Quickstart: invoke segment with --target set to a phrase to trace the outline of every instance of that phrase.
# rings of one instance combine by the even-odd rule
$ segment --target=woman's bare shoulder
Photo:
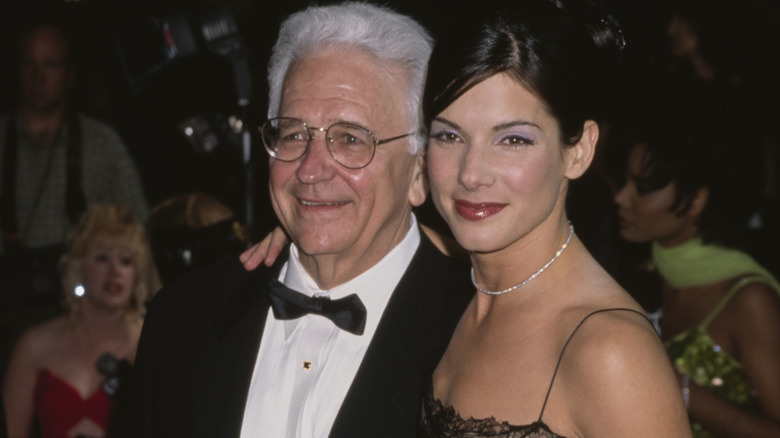
[[[652,430],[653,419],[666,419],[666,426],[675,431],[675,435],[687,427],[681,395],[671,364],[660,340],[652,325],[642,314],[627,310],[608,310],[592,314],[580,327],[577,333],[573,336],[561,362],[560,383],[577,423],[596,436],[603,436],[605,429],[618,434],[614,436],[628,436],[630,430]]]
[[[616,349],[631,348],[637,341],[650,342],[654,344],[659,343],[658,336],[643,310],[632,300],[625,300],[620,297],[616,297],[595,308],[582,310],[583,317],[577,330],[572,337],[572,348],[577,349],[585,347],[589,349]]]
[[[568,374],[573,381],[587,385],[591,382],[596,386],[614,383],[629,376],[624,374],[648,372],[659,367],[665,369],[669,364],[664,348],[655,330],[642,311],[632,306],[624,307],[614,307],[610,306],[593,311],[583,319],[567,345],[562,364],[571,364],[562,368],[563,372]]]
[[[780,293],[764,282],[755,281],[748,283],[741,287],[732,299],[730,305],[735,311],[749,315],[761,314],[770,311],[777,311],[780,307]]]
[[[33,326],[24,331],[16,341],[13,354],[22,356],[31,363],[46,363],[54,350],[56,351],[63,346],[64,335],[67,329],[67,321],[65,317],[57,317],[55,318]]]
[[[733,334],[739,339],[749,342],[754,342],[769,335],[780,333],[780,294],[769,285],[761,282],[751,282],[740,288],[727,305],[727,310],[730,314],[729,319],[734,322],[732,326],[734,330]]]

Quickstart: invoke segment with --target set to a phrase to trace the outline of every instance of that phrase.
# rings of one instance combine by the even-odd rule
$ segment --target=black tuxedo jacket
[[[154,299],[147,315],[132,376],[124,398],[118,407],[120,419],[117,428],[121,436],[139,438],[165,437],[210,438],[239,437],[247,395],[269,306],[267,290],[270,279],[277,277],[283,259],[272,268],[246,272],[236,258],[229,258],[188,276],[163,289]],[[421,244],[393,294],[331,430],[331,437],[414,437],[424,383],[433,372],[472,293],[465,265],[441,254],[422,232]]]

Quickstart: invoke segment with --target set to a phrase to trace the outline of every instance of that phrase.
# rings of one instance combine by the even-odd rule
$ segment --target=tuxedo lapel
[[[406,272],[395,289],[332,429],[331,437],[365,436],[394,438],[414,435],[424,380],[429,378],[442,355],[456,324],[470,297],[466,268],[440,253],[421,232],[421,244]]]
[[[268,284],[273,275],[277,275],[280,267],[285,261],[280,261],[271,270],[265,269],[251,273],[236,289],[217,312],[214,321],[214,343],[203,349],[194,372],[194,380],[202,383],[200,394],[192,394],[198,399],[196,411],[202,414],[200,418],[193,418],[194,423],[200,423],[198,433],[204,436],[239,437],[247,396],[252,377],[258,351],[270,305],[268,297]]]
[[[247,273],[236,258],[225,258],[210,266],[177,279],[157,294],[149,307],[135,362],[125,395],[120,401],[127,403],[118,411],[120,418],[116,428],[117,436],[137,438],[163,438],[185,436],[189,438],[239,437],[246,396],[269,304],[265,289],[272,271],[265,269]]]

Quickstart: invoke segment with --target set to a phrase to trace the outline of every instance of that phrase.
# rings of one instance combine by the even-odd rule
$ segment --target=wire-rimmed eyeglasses
[[[409,133],[384,139],[378,140],[371,131],[360,126],[348,123],[335,123],[327,128],[310,127],[304,122],[298,119],[286,117],[280,117],[267,120],[258,130],[261,134],[265,148],[269,155],[277,160],[289,162],[294,161],[304,156],[314,137],[314,131],[324,132],[327,146],[332,157],[341,165],[350,169],[359,169],[367,166],[372,161],[377,146],[415,134]]]

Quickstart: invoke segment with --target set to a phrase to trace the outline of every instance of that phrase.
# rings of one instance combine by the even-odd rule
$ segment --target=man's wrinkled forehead
[[[281,114],[290,107],[291,100],[299,100],[311,92],[313,97],[306,97],[302,100],[313,99],[314,94],[321,97],[321,91],[334,98],[344,98],[363,105],[367,112],[385,112],[394,107],[393,118],[406,116],[406,109],[401,105],[408,90],[407,75],[403,67],[393,62],[381,60],[369,52],[356,47],[340,47],[336,46],[318,50],[311,50],[296,58],[289,66],[286,72],[277,115],[292,116],[300,116],[296,114]],[[350,120],[340,120],[333,118],[332,122]]]

